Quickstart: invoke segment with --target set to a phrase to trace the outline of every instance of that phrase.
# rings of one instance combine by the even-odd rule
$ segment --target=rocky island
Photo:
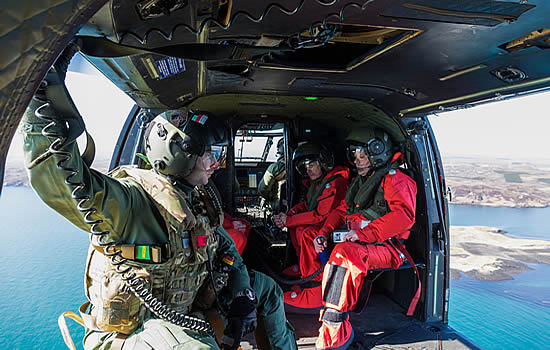
[[[523,239],[506,236],[506,232],[496,228],[483,226],[451,226],[451,280],[460,278],[461,273],[479,280],[512,280],[514,275],[531,268],[525,264],[545,264],[550,265],[550,241],[529,239]]]

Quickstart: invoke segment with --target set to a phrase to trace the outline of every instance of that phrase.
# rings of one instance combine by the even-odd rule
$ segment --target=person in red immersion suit
[[[248,236],[250,231],[250,225],[247,220],[240,218],[235,218],[231,217],[228,213],[224,211],[224,218],[222,226],[231,237],[235,243],[237,250],[241,256],[247,243]]]
[[[347,231],[344,237],[344,242],[335,244],[327,264],[325,266],[322,283],[322,301],[324,308],[321,312],[320,320],[322,324],[316,344],[316,349],[347,349],[354,339],[353,329],[349,321],[348,312],[365,303],[359,300],[365,277],[369,269],[388,268],[397,268],[403,263],[405,255],[410,259],[401,242],[408,237],[415,218],[416,198],[417,188],[414,180],[400,170],[399,166],[402,162],[402,154],[393,150],[391,137],[383,131],[364,128],[359,128],[352,131],[347,138],[348,148],[348,156],[356,166],[358,175],[350,184],[345,198],[327,219],[318,234],[328,239],[334,230],[346,223]],[[407,314],[412,315],[420,290],[420,285]],[[320,252],[328,248],[326,244],[315,244],[316,251]],[[371,288],[367,280],[364,287]]]
[[[285,272],[291,275],[304,277],[309,276],[322,268],[321,261],[313,246],[313,242],[328,215],[344,198],[348,186],[349,168],[338,166],[334,167],[333,153],[326,147],[318,144],[306,142],[299,145],[293,155],[293,163],[301,175],[306,178],[303,183],[308,189],[306,199],[291,208],[287,214],[282,213],[274,216],[275,223],[279,228],[288,227],[290,234],[291,240],[299,259],[299,269],[295,266]],[[320,273],[306,289],[297,285],[284,294],[285,308],[290,312],[318,312],[321,306],[321,275]]]

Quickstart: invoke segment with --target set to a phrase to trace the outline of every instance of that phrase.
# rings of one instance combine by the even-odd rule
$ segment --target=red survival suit
[[[239,218],[235,218],[231,217],[228,213],[224,211],[224,218],[222,226],[231,237],[235,243],[237,250],[241,256],[247,243],[248,236],[250,231],[250,225],[247,220]],[[238,221],[242,223],[245,227],[244,233],[241,231],[234,228],[233,221]]]
[[[289,210],[285,226],[289,228],[291,240],[296,250],[299,259],[300,273],[301,277],[309,276],[321,267],[321,262],[313,246],[313,241],[328,216],[344,198],[348,187],[349,169],[345,167],[337,166],[322,178],[316,181],[305,180],[304,183],[308,188],[306,200],[299,203]],[[318,288],[313,288],[301,290],[298,286],[293,287],[292,291],[284,293],[285,304],[301,308],[319,308],[321,304],[321,289],[319,284]],[[320,281],[323,275],[319,275],[316,280]]]
[[[415,220],[416,198],[417,187],[415,181],[394,166],[379,170],[366,179],[359,176],[350,184],[346,198],[327,219],[319,233],[328,237],[332,231],[346,223],[350,229],[355,229],[360,241],[370,243],[364,245],[352,242],[345,242],[336,244],[325,267],[322,284],[324,309],[321,313],[322,326],[315,348],[322,349],[347,348],[353,337],[353,331],[346,312],[356,307],[362,287],[364,277],[369,269],[388,268],[398,268],[403,262],[403,256],[389,238],[407,239]],[[368,185],[371,185],[370,196],[366,194]]]

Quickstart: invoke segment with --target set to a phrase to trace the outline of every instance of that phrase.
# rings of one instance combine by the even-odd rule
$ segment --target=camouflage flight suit
[[[268,339],[274,349],[296,349],[294,334],[286,322],[281,289],[271,280],[261,273],[248,272],[230,237],[221,226],[214,228],[212,215],[196,209],[196,199],[202,197],[197,189],[185,184],[173,185],[165,178],[151,171],[125,167],[114,171],[113,176],[108,176],[86,166],[81,159],[76,142],[63,148],[73,156],[63,165],[78,170],[70,181],[86,185],[77,195],[90,197],[85,206],[98,209],[91,218],[101,220],[95,231],[106,231],[104,242],[113,242],[119,249],[130,247],[134,256],[127,262],[139,276],[143,277],[153,295],[173,309],[183,314],[200,311],[202,290],[210,283],[208,261],[216,261],[228,256],[234,259],[230,269],[227,286],[223,290],[228,305],[238,291],[251,287],[256,292],[258,321],[264,323]],[[120,332],[128,334],[122,349],[218,349],[216,342],[211,336],[178,326],[157,318],[125,287],[93,236],[86,271],[86,294],[92,305],[90,313],[85,316],[88,321],[84,344],[86,349],[109,349]],[[29,169],[30,184],[44,202],[87,233],[90,229],[71,194],[72,188],[64,183],[69,173],[57,168],[58,156],[51,156]],[[53,140],[40,134],[47,122],[35,118],[33,111],[38,107],[33,99],[23,119],[25,161],[27,166],[45,153]],[[63,134],[61,128],[57,127],[52,131]],[[123,305],[123,311],[113,305]]]
[[[281,200],[281,187],[286,178],[286,168],[284,158],[280,158],[274,163],[270,164],[263,176],[258,186],[258,191],[262,197],[266,199],[269,206],[274,214],[281,210]]]

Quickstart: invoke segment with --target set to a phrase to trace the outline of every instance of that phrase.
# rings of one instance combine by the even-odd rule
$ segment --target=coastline
[[[513,276],[532,268],[526,264],[541,264],[550,265],[550,241],[510,237],[506,235],[506,231],[494,227],[480,226],[451,226],[451,254],[450,264],[452,280],[459,279],[462,274],[472,277],[478,280],[491,281],[514,280]]]
[[[28,177],[27,172],[22,160],[20,161],[11,161],[6,162],[3,183],[3,187],[30,187],[30,183]],[[93,168],[101,172],[106,172],[108,168],[110,163],[110,159],[96,159],[92,167]]]

